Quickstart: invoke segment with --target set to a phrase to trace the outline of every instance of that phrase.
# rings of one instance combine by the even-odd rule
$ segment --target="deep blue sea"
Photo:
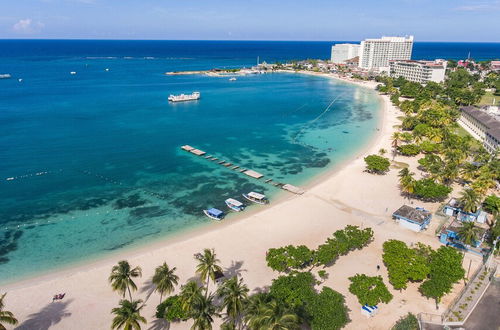
[[[245,176],[238,172],[180,150],[181,145],[190,144],[231,163],[258,171],[279,182],[303,185],[312,178],[351,156],[368,142],[377,130],[379,102],[373,91],[325,78],[292,74],[272,74],[237,76],[237,81],[229,81],[229,77],[190,76],[166,76],[164,72],[254,65],[257,57],[268,62],[310,58],[329,58],[331,42],[224,42],[202,41],[96,41],[0,40],[0,73],[10,73],[13,79],[0,79],[0,283],[40,273],[168,236],[210,222],[202,214],[203,208],[216,207],[227,211],[223,200],[252,190],[265,193],[272,199],[280,191],[272,186]],[[499,58],[500,44],[451,44],[415,43],[414,58],[464,58],[470,52],[475,59]],[[169,105],[167,95],[201,91],[201,101]]]

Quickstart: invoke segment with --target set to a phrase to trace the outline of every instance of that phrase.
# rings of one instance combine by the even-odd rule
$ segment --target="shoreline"
[[[390,137],[397,122],[398,110],[390,102],[387,96],[379,96],[382,100],[381,127],[375,138],[349,158],[316,177],[305,185],[309,187],[304,195],[286,195],[268,208],[256,209],[255,213],[246,214],[241,218],[196,229],[166,242],[160,241],[140,247],[133,251],[123,251],[99,261],[74,268],[1,286],[0,292],[8,291],[6,306],[22,323],[52,306],[50,300],[54,294],[63,292],[67,294],[65,300],[59,303],[58,320],[51,328],[66,329],[80,323],[94,329],[108,328],[112,318],[110,311],[119,301],[119,295],[112,291],[107,281],[111,267],[125,256],[133,266],[141,265],[143,272],[142,278],[136,280],[139,290],[134,293],[134,297],[147,300],[142,315],[147,318],[151,327],[159,297],[149,291],[153,269],[164,261],[176,268],[180,279],[176,292],[186,280],[193,277],[196,263],[192,255],[206,248],[214,248],[227,276],[241,275],[252,292],[270,284],[279,274],[273,271],[266,265],[265,254],[269,248],[301,243],[314,249],[336,230],[344,228],[348,224],[373,227],[375,240],[367,247],[342,257],[333,265],[324,269],[332,275],[323,284],[341,293],[345,298],[351,321],[345,329],[386,329],[407,312],[426,312],[436,314],[442,312],[463,284],[455,284],[453,292],[443,298],[438,312],[434,303],[421,296],[418,290],[418,283],[411,283],[406,291],[400,292],[388,287],[395,298],[388,304],[381,304],[378,316],[368,319],[360,314],[358,301],[348,290],[350,277],[357,273],[364,273],[370,276],[381,275],[388,284],[385,266],[379,272],[375,266],[381,264],[382,244],[386,239],[398,239],[410,244],[418,241],[436,248],[441,245],[434,235],[432,227],[422,233],[416,233],[402,228],[391,219],[391,212],[407,202],[400,192],[397,183],[397,170],[392,169],[388,174],[381,176],[365,173],[363,156],[372,153],[377,153],[380,148],[390,149]],[[192,322],[171,324],[170,329],[186,329]],[[437,204],[417,202],[432,212]],[[415,159],[396,157],[398,161],[416,163]],[[465,265],[472,259],[475,268],[480,262],[467,256],[464,260]],[[220,319],[215,319],[214,328],[220,326]],[[53,320],[54,315],[47,315],[48,320]],[[339,78],[346,83],[357,83]]]
[[[121,259],[128,257],[135,257],[145,253],[151,250],[156,250],[163,247],[183,241],[188,240],[205,233],[215,231],[256,215],[289,200],[301,196],[280,190],[267,207],[263,207],[259,205],[252,205],[252,209],[242,213],[231,213],[230,218],[220,222],[211,221],[194,225],[162,236],[154,239],[149,243],[137,243],[113,252],[109,252],[105,254],[99,254],[74,262],[69,263],[56,268],[51,269],[37,273],[28,274],[12,281],[0,282],[0,289],[3,287],[12,287],[17,288],[22,287],[34,280],[48,280],[55,276],[66,276],[74,272],[78,272],[90,268],[95,268],[109,263],[110,260]],[[354,153],[320,173],[307,180],[305,184],[300,187],[307,191],[311,189],[340,171],[362,155],[381,139],[381,132],[384,126],[384,118],[386,109],[382,95],[377,95],[379,102],[377,129],[381,125],[380,131],[374,132],[373,141],[368,141]],[[318,76],[327,79],[333,79],[342,82],[370,89],[375,88],[354,81],[350,81],[328,74],[303,71],[297,71],[277,70],[272,73],[292,73]],[[211,71],[189,71],[187,73],[181,72],[175,74],[204,74]]]

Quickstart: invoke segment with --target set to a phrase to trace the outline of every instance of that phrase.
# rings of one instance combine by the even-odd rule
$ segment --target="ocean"
[[[227,78],[195,75],[168,76],[163,73],[170,71],[227,68],[253,65],[257,59],[270,62],[310,58],[328,58],[331,43],[315,42],[117,41],[0,40],[0,73],[10,73],[14,79],[0,79],[0,282],[9,282],[155,241],[211,222],[201,213],[204,208],[216,207],[228,212],[223,200],[230,197],[241,199],[241,193],[252,191],[265,193],[272,200],[283,191],[264,182],[267,178],[300,186],[353,155],[369,142],[377,130],[379,101],[375,92],[349,84],[320,77],[291,74],[271,74],[238,76],[236,82]],[[423,58],[464,58],[470,52],[479,59],[496,58],[500,53],[499,44],[451,44],[415,43],[414,55]],[[199,148],[220,159],[265,174],[265,179],[256,180],[209,160],[189,154],[179,148],[186,143]],[[188,93],[197,90],[203,96],[199,101],[169,105],[168,94]],[[230,214],[224,221],[230,221],[235,218]]]

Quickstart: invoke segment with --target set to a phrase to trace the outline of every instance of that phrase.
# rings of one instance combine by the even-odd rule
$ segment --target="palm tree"
[[[299,319],[297,315],[287,308],[281,304],[274,300],[273,300],[266,304],[261,311],[261,315],[256,318],[254,322],[258,329],[275,330],[280,330],[299,329]]]
[[[222,308],[226,308],[226,313],[228,317],[236,328],[241,319],[241,315],[243,311],[245,302],[248,298],[249,289],[243,282],[243,281],[240,277],[239,281],[237,275],[224,282],[217,292],[222,299]]]
[[[202,290],[195,281],[190,281],[185,284],[185,285],[181,287],[181,294],[180,294],[182,301],[182,307],[188,314],[191,309],[191,306],[194,300],[202,296]]]
[[[477,211],[477,207],[479,204],[479,197],[477,193],[477,192],[472,189],[466,189],[461,193],[460,202],[461,202],[463,211],[471,213],[473,213]]]
[[[460,170],[460,174],[463,180],[466,181],[471,181],[477,176],[478,168],[477,166],[472,163],[468,162],[467,162],[463,164]]]
[[[245,314],[244,318],[250,329],[258,328],[257,323],[259,318],[262,314],[265,307],[271,300],[269,293],[258,293],[249,297],[246,303],[245,308]]]
[[[399,182],[401,189],[406,193],[409,200],[414,191],[416,182],[413,176],[415,174],[412,172],[407,168],[402,168],[399,172],[398,176],[400,177]]]
[[[479,233],[479,229],[475,226],[474,222],[470,221],[472,222],[466,222],[462,223],[462,227],[458,230],[458,235],[459,237],[461,242],[468,246],[472,245],[477,239],[477,237]]]
[[[155,292],[157,290],[160,294],[160,302],[161,304],[163,294],[168,294],[174,291],[175,287],[178,283],[179,277],[174,274],[176,267],[174,267],[171,270],[165,261],[162,265],[157,267],[155,271],[152,281],[156,286]]]
[[[108,279],[111,284],[114,291],[118,291],[120,293],[125,297],[126,290],[128,292],[131,300],[132,300],[131,289],[136,290],[138,289],[132,278],[138,277],[142,276],[142,271],[139,266],[132,268],[128,262],[129,261],[121,260],[117,265],[113,266],[111,274]]]
[[[394,132],[392,136],[392,144],[391,142],[393,149],[393,161],[397,153],[397,149],[401,141],[401,133],[399,132]]]
[[[213,302],[213,295],[206,297],[200,295],[192,301],[191,307],[191,311],[190,315],[193,319],[193,324],[191,329],[210,330],[212,329],[213,316],[220,316],[217,312],[217,308]]]
[[[4,310],[5,305],[4,303],[4,299],[6,295],[6,293],[4,293],[4,294],[0,296],[0,330],[5,330],[6,328],[3,324],[17,325],[18,321],[14,316],[12,312]]]
[[[113,319],[111,329],[119,329],[123,328],[125,330],[140,330],[141,328],[140,323],[147,323],[146,319],[140,315],[140,311],[145,305],[138,306],[142,304],[142,300],[129,301],[123,298],[120,302],[120,307],[114,308],[112,310],[112,314],[116,314]]]
[[[196,258],[199,262],[196,268],[196,273],[200,275],[201,279],[206,282],[206,291],[205,295],[207,298],[208,292],[209,280],[215,281],[216,273],[222,273],[222,268],[219,266],[220,260],[216,258],[216,255],[214,249],[204,249],[203,254],[197,254]]]

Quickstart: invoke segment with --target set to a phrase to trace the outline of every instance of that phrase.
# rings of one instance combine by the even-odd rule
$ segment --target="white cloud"
[[[22,19],[15,23],[12,28],[15,32],[27,34],[30,34],[38,32],[44,27],[44,24],[40,22],[34,22],[32,19],[28,18],[26,19]]]

